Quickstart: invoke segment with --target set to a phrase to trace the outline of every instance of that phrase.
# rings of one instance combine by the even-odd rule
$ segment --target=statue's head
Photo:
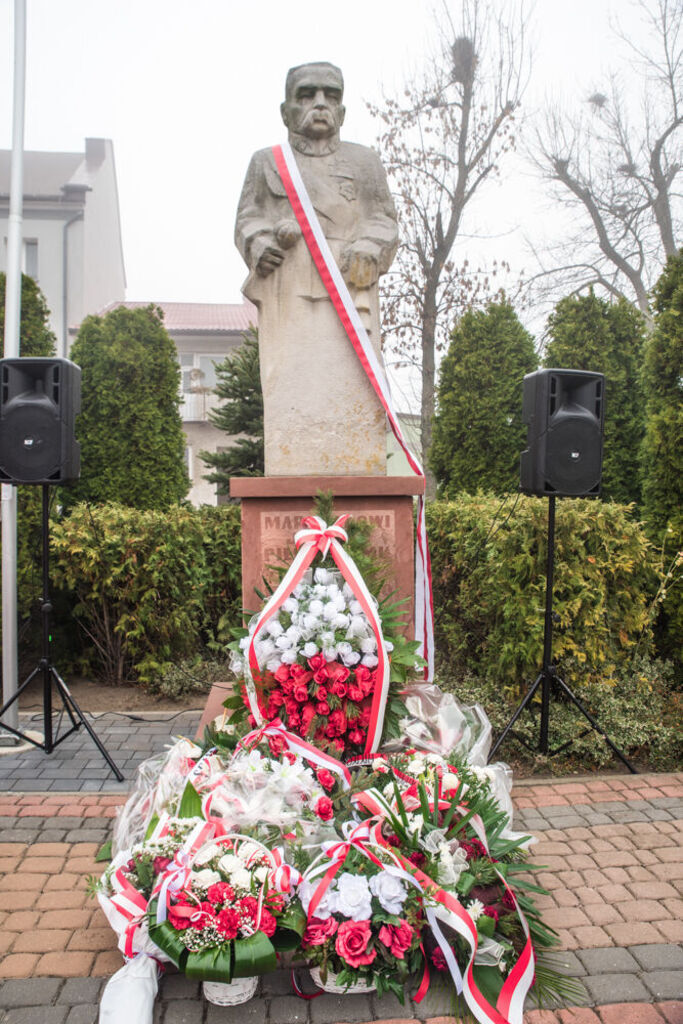
[[[313,140],[330,138],[338,134],[345,117],[345,109],[342,103],[343,93],[343,77],[340,69],[328,62],[316,62],[295,67],[289,70],[286,78],[285,99],[280,108],[282,118],[290,134],[301,135]]]

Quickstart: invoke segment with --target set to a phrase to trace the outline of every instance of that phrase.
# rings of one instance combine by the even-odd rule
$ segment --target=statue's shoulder
[[[341,156],[360,167],[375,168],[380,165],[380,159],[376,151],[369,147],[357,143],[341,141],[339,151]]]
[[[252,156],[250,163],[251,166],[255,168],[270,167],[275,167],[275,163],[273,154],[272,147],[266,147],[255,152]]]

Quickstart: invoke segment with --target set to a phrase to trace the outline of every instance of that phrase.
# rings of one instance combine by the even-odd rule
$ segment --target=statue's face
[[[331,69],[323,66],[309,65],[297,71],[290,84],[289,94],[281,107],[282,118],[290,132],[306,136],[312,139],[322,139],[330,137],[338,133],[344,119],[345,109],[342,103],[343,86],[339,76]]]

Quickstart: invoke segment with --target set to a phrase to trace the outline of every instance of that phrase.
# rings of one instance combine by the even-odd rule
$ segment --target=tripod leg
[[[591,725],[593,729],[602,737],[613,752],[626,766],[632,774],[638,774],[638,771],[615,745],[601,727],[597,721],[583,705],[563,680],[559,676],[555,676],[554,680],[567,696],[583,715]]]
[[[58,672],[53,668],[51,668],[51,673],[58,691],[63,701],[67,707],[70,705],[87,731],[119,782],[125,781],[123,776],[86,718]]]
[[[530,688],[511,718],[498,738],[490,752],[487,762],[491,761],[524,710],[533,698],[544,677],[543,671],[537,678]]]

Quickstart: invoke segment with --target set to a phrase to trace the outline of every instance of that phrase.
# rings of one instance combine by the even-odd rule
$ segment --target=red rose
[[[317,699],[321,701],[326,700],[328,695],[328,691],[325,686],[319,685],[316,690],[315,695]]]
[[[404,959],[405,952],[409,949],[413,938],[414,930],[410,924],[404,920],[398,925],[383,925],[380,930],[378,935],[379,939],[397,959]]]
[[[354,744],[360,745],[364,742],[365,736],[363,732],[357,728],[355,728],[348,731],[348,741]]]
[[[341,735],[346,732],[347,726],[347,719],[343,709],[336,709],[329,715],[329,725],[335,730],[333,735]]]
[[[211,885],[207,891],[207,898],[211,904],[220,904],[229,902],[233,900],[235,895],[234,890],[227,882],[219,882]]]
[[[285,697],[284,705],[288,715],[295,714],[298,712],[299,705],[297,701],[292,697]]]
[[[338,737],[338,738],[333,739],[333,745],[337,750],[338,752],[343,753],[345,750],[345,744],[344,740]]]
[[[163,856],[156,856],[153,861],[153,870],[155,875],[160,874],[165,871],[168,866],[171,862],[171,858]]]
[[[255,728],[256,724],[256,720],[253,714],[249,713],[248,717],[248,721],[251,728]]]
[[[320,769],[317,773],[317,778],[318,780],[325,790],[330,791],[335,785],[336,780],[333,774],[328,769]]]
[[[292,731],[299,728],[301,723],[301,717],[298,712],[294,712],[288,715],[288,725]],[[301,707],[298,704],[297,707]]]
[[[293,690],[296,684],[294,680],[291,678],[280,684],[280,689],[283,694],[290,697],[292,696]]]
[[[328,703],[324,700],[319,700],[316,706],[317,713],[323,716],[327,716],[330,712],[330,708]]]
[[[325,669],[321,668],[315,672],[313,677],[314,681],[318,686],[326,684],[328,680],[327,674]]]
[[[267,717],[271,720],[277,716],[278,707],[273,704],[272,699],[269,699],[266,709]]]
[[[355,668],[354,672],[356,681],[360,684],[364,682],[370,682],[372,674],[367,666],[360,665]]]
[[[440,947],[437,947],[431,954],[431,959],[435,968],[440,971],[446,971],[448,967],[444,954]]]
[[[305,735],[309,729],[312,721],[316,713],[316,709],[312,703],[308,703],[303,706],[300,713],[302,733]]]
[[[368,951],[367,947],[371,937],[371,926],[369,920],[359,921],[347,920],[339,926],[335,943],[335,949],[341,958],[351,967],[356,968],[371,964],[376,956],[376,951],[372,949]]]
[[[311,917],[308,921],[305,931],[302,937],[302,946],[309,947],[324,945],[326,941],[334,935],[338,927],[337,921],[332,917],[325,919]]]
[[[216,927],[220,934],[227,939],[234,939],[237,934],[240,922],[239,913],[233,908],[228,908],[221,911],[216,917]]]
[[[347,687],[346,683],[338,680],[333,682],[331,689],[333,694],[342,699],[347,695]]]
[[[328,679],[334,682],[345,682],[348,678],[350,674],[350,670],[348,668],[337,662],[332,662],[327,664],[325,669]]]
[[[284,693],[280,690],[276,690],[270,694],[269,702],[275,707],[279,707],[285,702],[285,697]]]
[[[426,860],[425,854],[420,851],[415,851],[408,855],[407,859],[416,867],[421,868],[424,864]]]
[[[333,724],[328,724],[324,731],[325,735],[328,739],[334,739],[337,734],[337,730]]]
[[[289,764],[294,764],[296,761],[296,757],[293,753],[289,751],[284,751],[283,758],[287,760]]]
[[[308,664],[310,668],[313,672],[316,672],[323,668],[326,664],[323,655],[318,654],[308,659]]]
[[[366,729],[369,725],[372,711],[370,702],[361,707],[361,712],[359,718],[355,720],[358,722],[360,727]]]
[[[276,735],[269,738],[269,747],[271,754],[275,757],[280,757],[284,749],[285,744],[282,735]]]
[[[348,688],[348,695],[351,700],[355,702],[360,702],[365,695],[362,688],[360,686],[351,684]]]
[[[275,932],[277,925],[275,917],[267,909],[262,908],[259,926],[259,930],[264,933],[267,937],[271,937]]]
[[[296,683],[294,687],[292,695],[297,702],[302,703],[308,701],[308,687],[303,683]]]
[[[290,666],[285,664],[281,664],[278,668],[274,674],[275,679],[280,683],[284,683],[290,678],[291,672]]]
[[[364,695],[365,696],[369,696],[373,691],[375,687],[375,675],[373,672],[368,679],[360,681],[360,687]]]
[[[319,818],[324,821],[328,821],[332,819],[334,815],[333,807],[331,799],[326,796],[321,796],[318,800],[315,807],[315,812]]]
[[[291,666],[291,675],[295,682],[299,683],[308,684],[313,677],[313,673],[300,664],[295,664]]]

